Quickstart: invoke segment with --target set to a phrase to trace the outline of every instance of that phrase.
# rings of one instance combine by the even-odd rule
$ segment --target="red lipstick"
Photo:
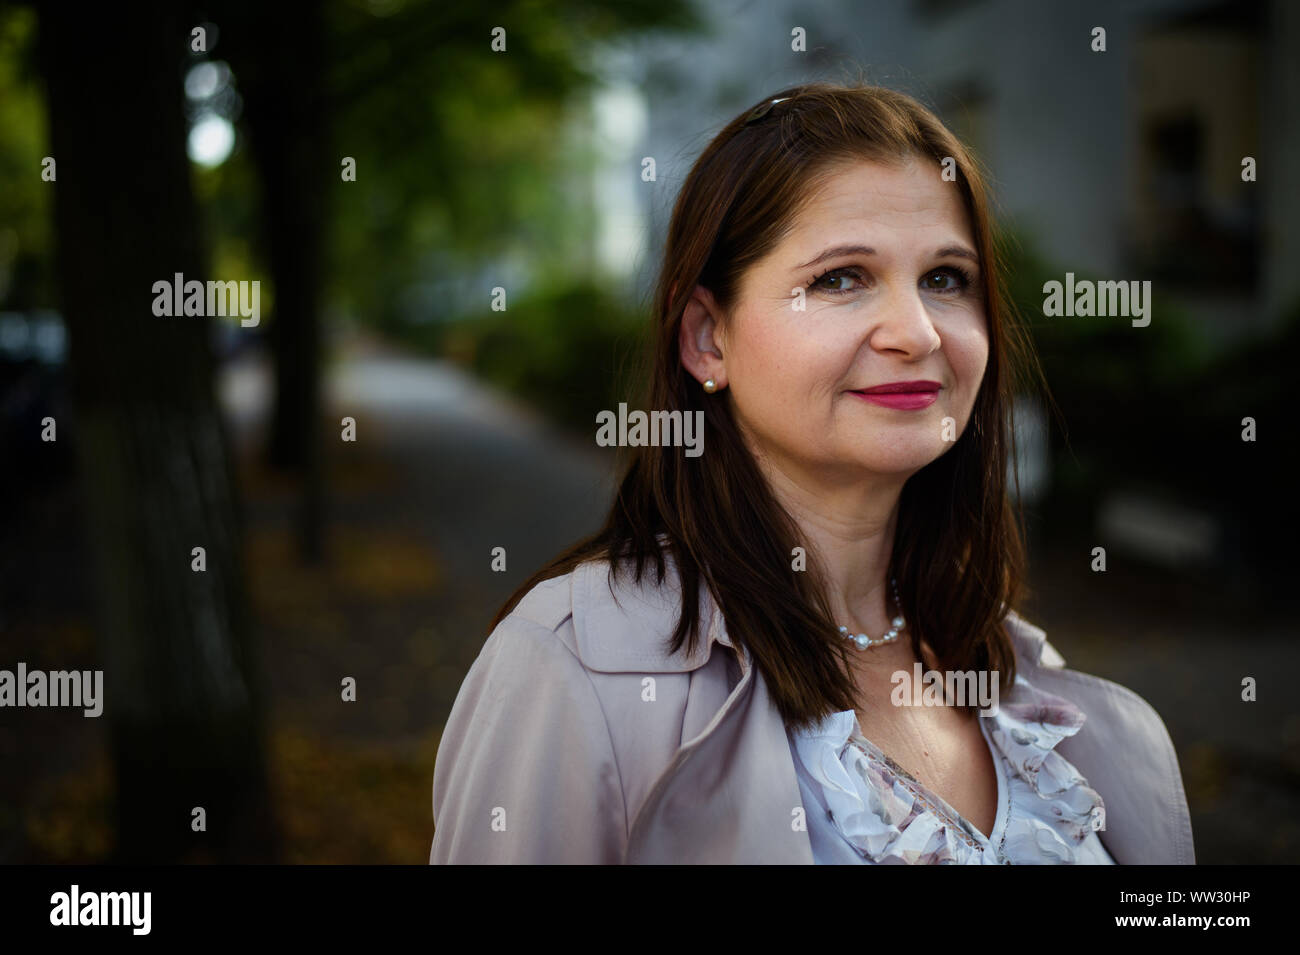
[[[936,401],[938,393],[942,386],[939,382],[927,380],[916,380],[889,383],[849,392],[871,403],[899,410],[915,410],[927,407]]]

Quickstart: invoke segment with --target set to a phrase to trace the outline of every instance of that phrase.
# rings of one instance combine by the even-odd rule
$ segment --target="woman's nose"
[[[875,327],[872,333],[871,343],[875,348],[901,351],[911,355],[926,355],[937,349],[942,342],[932,322],[922,292],[912,284],[907,287],[899,287],[881,303],[881,310],[875,317]]]

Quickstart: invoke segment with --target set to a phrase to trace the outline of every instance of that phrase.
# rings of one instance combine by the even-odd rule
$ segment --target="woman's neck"
[[[793,518],[802,538],[795,543],[817,558],[823,571],[823,586],[836,623],[875,637],[885,634],[898,610],[893,601],[888,572],[892,555],[899,499],[904,480],[882,475],[879,479],[829,486],[814,483],[809,478],[769,464],[764,469],[777,500]]]

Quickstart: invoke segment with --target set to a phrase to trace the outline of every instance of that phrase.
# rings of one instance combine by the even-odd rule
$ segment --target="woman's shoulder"
[[[465,828],[477,834],[464,844],[435,840],[430,861],[497,859],[547,861],[578,859],[619,861],[631,820],[688,735],[697,731],[690,713],[715,713],[727,696],[724,671],[710,666],[707,679],[693,679],[681,654],[667,655],[662,645],[676,623],[669,598],[652,578],[642,587],[608,577],[608,562],[592,561],[534,585],[496,625],[471,667],[452,707],[436,757],[433,794],[436,823],[446,834]],[[479,806],[512,806],[527,813],[528,832],[545,820],[559,841],[524,835],[497,842],[490,835],[479,838]],[[520,765],[536,763],[538,752],[565,768],[542,781],[517,771]],[[599,813],[600,833],[586,834],[588,819]],[[583,839],[566,841],[559,836],[583,828]]]
[[[526,629],[538,627],[548,630],[556,630],[572,612],[572,584],[576,569],[542,580],[529,589],[497,625]]]
[[[1148,862],[1157,853],[1167,853],[1167,861],[1186,864],[1193,861],[1190,821],[1176,750],[1166,725],[1152,705],[1133,689],[1103,677],[1068,668],[1061,654],[1046,640],[1044,631],[1013,612],[1006,619],[1017,651],[1017,684],[1026,683],[1031,690],[1065,700],[1082,713],[1082,730],[1060,744],[1060,751],[1106,799],[1107,828],[1119,831],[1104,841],[1114,856],[1118,845],[1123,856],[1116,861],[1138,861],[1144,853]],[[1158,848],[1157,840],[1165,839],[1165,848]]]
[[[432,793],[435,833],[430,862],[502,862],[618,862],[627,825],[623,784],[602,698],[566,635],[567,575],[539,583],[495,626],[463,679],[445,724],[435,758]],[[562,769],[543,774],[525,770],[539,760]]]
[[[1045,631],[1014,611],[1009,611],[1005,619],[1007,629],[1012,638],[1017,658],[1017,672],[1036,685],[1048,683],[1072,685],[1076,692],[1090,699],[1101,697],[1122,702],[1129,711],[1126,715],[1138,714],[1146,721],[1154,721],[1164,733],[1164,724],[1156,711],[1147,700],[1130,688],[1108,679],[1067,667],[1063,655],[1047,640]]]

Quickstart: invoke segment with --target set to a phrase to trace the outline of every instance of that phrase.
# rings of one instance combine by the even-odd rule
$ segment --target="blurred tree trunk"
[[[340,159],[330,153],[325,96],[325,24],[321,3],[310,0],[295,6],[291,17],[260,2],[240,1],[224,17],[222,52],[233,69],[244,103],[243,123],[248,132],[261,187],[262,241],[275,292],[269,335],[275,371],[275,398],[267,455],[270,466],[302,475],[303,485],[297,523],[300,554],[309,561],[321,558],[324,515],[321,416],[321,327],[319,318],[328,202]]]
[[[234,485],[215,397],[208,317],[156,317],[152,311],[154,281],[209,279],[189,177],[182,86],[192,25],[174,2],[143,2],[114,7],[112,39],[103,31],[102,17],[81,9],[39,5],[40,65],[47,84],[51,153],[58,164],[53,203],[57,237],[56,266],[69,341],[76,419],[59,429],[78,444],[103,614],[100,628],[104,715],[109,720],[114,763],[118,862],[273,861],[276,855],[263,749],[260,681],[251,643]],[[195,546],[206,550],[206,572],[190,569]],[[192,831],[192,810],[205,809],[207,832]]]

